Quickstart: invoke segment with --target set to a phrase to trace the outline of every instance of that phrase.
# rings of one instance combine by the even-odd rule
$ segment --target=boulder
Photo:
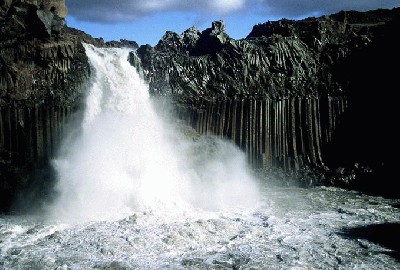
[[[192,55],[199,55],[212,54],[220,52],[224,46],[230,39],[228,35],[225,31],[226,31],[226,26],[224,20],[219,20],[221,21],[216,21],[212,22],[212,27],[204,30],[201,34],[195,47],[191,52]]]

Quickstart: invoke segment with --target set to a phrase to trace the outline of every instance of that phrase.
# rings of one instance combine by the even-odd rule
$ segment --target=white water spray
[[[79,133],[72,142],[66,144],[62,153],[53,163],[58,174],[58,183],[56,187],[59,197],[51,208],[52,215],[65,220],[97,220],[123,217],[138,211],[149,211],[167,215],[187,213],[195,209],[212,210],[221,210],[234,207],[254,206],[258,201],[258,194],[256,184],[247,170],[244,155],[231,144],[218,140],[209,141],[205,139],[194,142],[184,139],[175,128],[158,117],[150,99],[147,86],[140,78],[134,67],[127,61],[129,51],[124,49],[101,49],[88,45],[84,45],[93,70],[92,84],[88,93],[84,117]]]

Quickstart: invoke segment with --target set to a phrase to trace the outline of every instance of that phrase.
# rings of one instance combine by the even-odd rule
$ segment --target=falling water
[[[149,96],[147,87],[127,61],[128,51],[119,49],[100,49],[84,45],[92,67],[92,79],[82,123],[67,137],[58,157],[53,163],[58,174],[57,199],[48,209],[47,220],[42,215],[22,216],[0,216],[0,269],[383,269],[399,269],[399,257],[400,200],[369,196],[337,188],[318,187],[305,189],[290,187],[274,188],[254,180],[247,168],[243,154],[231,144],[215,138],[201,137],[185,138],[173,118],[168,119],[158,103],[156,107]]]
[[[255,182],[248,171],[242,153],[228,143],[215,139],[211,140],[199,139],[194,142],[184,138],[170,122],[162,120],[156,113],[146,85],[127,60],[129,51],[125,49],[101,49],[88,45],[84,45],[94,72],[87,99],[84,117],[79,135],[64,147],[65,151],[54,161],[59,180],[57,187],[59,198],[51,210],[54,215],[61,218],[82,220],[116,218],[137,211],[149,210],[165,214],[186,212],[191,208],[201,208],[209,210],[218,210],[231,206],[240,207],[257,203],[258,194]]]

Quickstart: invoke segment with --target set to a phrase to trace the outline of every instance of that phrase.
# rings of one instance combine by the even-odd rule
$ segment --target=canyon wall
[[[369,187],[372,177],[388,178],[386,172],[380,176],[374,174],[391,171],[389,145],[394,143],[391,133],[385,133],[394,121],[393,102],[390,95],[398,83],[393,69],[399,59],[398,44],[395,35],[399,30],[400,9],[378,10],[366,12],[344,11],[330,15],[296,21],[284,19],[256,25],[246,38],[239,40],[231,39],[225,31],[225,22],[219,21],[213,22],[211,27],[201,32],[194,26],[180,34],[168,31],[155,47],[143,45],[129,59],[149,84],[152,95],[169,97],[179,107],[178,114],[185,119],[200,133],[221,135],[233,141],[246,152],[250,163],[256,168],[276,171],[282,169],[286,178],[288,173],[306,184],[331,184],[349,187]],[[386,179],[383,185],[386,189],[390,181]],[[376,182],[370,186],[376,188]]]
[[[83,44],[87,43],[102,47],[129,47],[134,49],[138,47],[137,42],[125,40],[106,42],[100,38],[94,38],[80,30],[68,27],[65,20],[67,10],[64,0],[0,0],[0,212],[4,210],[10,210],[11,203],[21,196],[27,197],[29,193],[39,197],[48,196],[55,177],[49,162],[59,149],[61,140],[67,130],[68,124],[77,118],[82,107],[90,75],[90,68]]]
[[[376,190],[392,191],[394,165],[391,156],[398,154],[395,150],[397,135],[395,131],[396,113],[395,95],[398,85],[396,66],[400,61],[397,37],[400,9],[359,12],[347,12],[297,21],[283,20],[256,25],[246,39],[232,40],[225,31],[224,21],[213,22],[211,28],[201,31],[193,27],[181,34],[167,32],[156,46],[144,45],[138,48],[135,42],[125,40],[108,42],[93,38],[81,31],[66,26],[65,18],[67,11],[64,1],[0,0],[0,211],[10,210],[11,202],[17,200],[20,191],[36,187],[35,196],[42,196],[42,190],[53,183],[54,177],[48,162],[58,149],[61,138],[81,106],[91,70],[81,42],[102,46],[131,47],[130,62],[137,67],[144,79],[148,82],[152,96],[172,99],[177,115],[201,134],[217,135],[229,139],[246,152],[250,164],[261,172],[280,174],[282,182],[291,177],[304,185],[325,184]]]
[[[66,124],[75,110],[80,106],[90,71],[87,58],[81,42],[82,38],[69,32],[66,28],[64,18],[66,10],[64,1],[0,1],[0,12],[0,145],[0,211],[8,209],[20,190],[27,188],[32,184],[33,175],[37,172],[39,178],[46,178],[49,173],[44,173],[48,168],[48,159],[54,155]]]

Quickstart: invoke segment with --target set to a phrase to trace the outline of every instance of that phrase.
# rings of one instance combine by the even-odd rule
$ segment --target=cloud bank
[[[283,18],[298,18],[315,15],[336,13],[341,10],[353,10],[364,11],[381,8],[391,8],[400,6],[400,0],[294,0],[188,0],[112,0],[96,1],[66,0],[66,4],[69,10],[69,15],[79,20],[92,22],[103,23],[131,22],[159,12],[187,11],[202,14],[226,15],[234,13],[238,13],[246,11],[265,15],[266,17]]]
[[[200,0],[120,0],[98,1],[66,0],[66,3],[69,10],[69,14],[79,20],[103,23],[113,23],[134,21],[158,12],[179,11],[186,11],[200,13],[212,13],[221,15],[241,11],[246,7],[246,0]]]
[[[381,8],[391,8],[400,6],[400,0],[328,0],[278,0],[280,1],[272,0],[256,0],[259,7],[265,15],[269,16],[291,18],[297,18],[316,15],[315,16],[326,14],[330,14],[338,12],[342,10],[347,10],[366,11]]]

